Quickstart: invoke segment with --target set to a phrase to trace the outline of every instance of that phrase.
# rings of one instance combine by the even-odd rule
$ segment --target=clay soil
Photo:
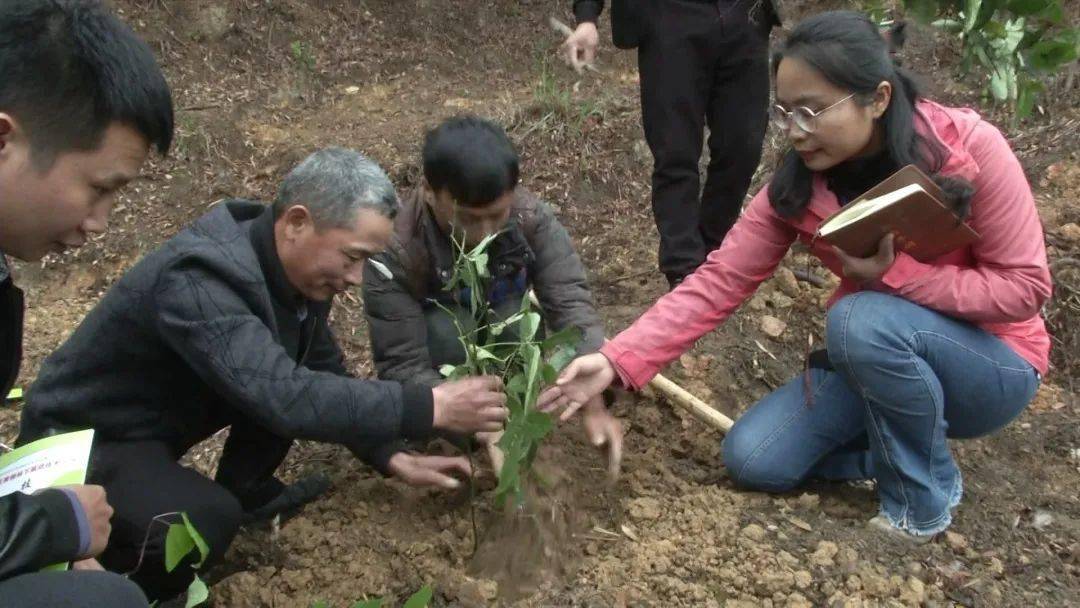
[[[956,77],[957,45],[917,28],[903,57],[906,65],[927,76],[929,92],[945,102],[975,105],[1007,133],[1034,189],[1055,263],[1058,293],[1046,311],[1055,333],[1054,369],[1029,410],[994,437],[953,444],[966,481],[966,495],[949,535],[912,550],[866,530],[865,523],[877,510],[872,485],[815,485],[783,497],[737,491],[726,477],[719,453],[721,435],[648,395],[623,395],[613,409],[627,428],[623,475],[615,485],[606,484],[602,460],[584,441],[577,422],[562,426],[539,456],[548,486],[527,511],[508,520],[491,511],[490,477],[479,480],[480,553],[474,560],[468,494],[418,490],[384,479],[335,446],[300,441],[280,472],[287,481],[312,470],[326,472],[334,482],[329,494],[280,527],[245,530],[211,578],[213,605],[225,607],[307,607],[319,599],[340,607],[364,598],[387,597],[394,606],[425,583],[434,587],[434,606],[520,605],[525,606],[1062,606],[1080,603],[1080,406],[1075,394],[1080,317],[1078,92],[1073,78],[1055,81],[1040,113],[1018,125],[979,98],[979,83]],[[121,198],[107,237],[61,259],[16,268],[29,296],[27,358],[19,385],[31,384],[43,357],[58,345],[124,270],[222,197],[270,199],[281,176],[309,151],[332,144],[356,148],[379,160],[403,191],[417,184],[419,143],[424,130],[452,113],[471,112],[495,118],[508,129],[523,154],[523,182],[553,205],[579,248],[610,334],[622,329],[664,292],[664,283],[654,270],[657,239],[647,201],[651,160],[641,134],[635,55],[610,48],[605,18],[599,72],[578,77],[553,59],[559,39],[545,22],[553,14],[569,22],[568,1],[557,0],[117,0],[116,4],[159,53],[174,88],[179,109],[177,146]],[[809,262],[795,250],[778,273],[725,326],[709,335],[669,370],[673,379],[733,417],[797,373],[808,333],[820,339],[828,290],[794,278]],[[369,376],[371,368],[362,304],[354,293],[335,302],[334,324],[354,372]],[[212,472],[221,443],[219,435],[189,454],[190,466]],[[848,5],[840,0],[787,1],[789,24],[811,11]],[[0,440],[11,441],[17,431],[18,405],[0,409]],[[770,132],[755,192],[774,164],[782,141]]]

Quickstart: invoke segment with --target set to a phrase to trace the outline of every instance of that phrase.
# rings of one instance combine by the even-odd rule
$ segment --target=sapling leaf
[[[195,543],[185,525],[173,523],[169,527],[166,535],[165,548],[165,567],[167,572],[172,572],[178,565],[180,561],[195,549]]]
[[[457,366],[449,364],[443,364],[439,369],[439,373],[446,378],[452,378],[457,368]]]
[[[180,513],[185,526],[195,545],[199,549],[200,557],[199,561],[192,566],[199,569],[209,556],[210,550],[208,545],[201,535],[192,523],[186,513]]]
[[[552,385],[558,380],[558,371],[553,366],[548,363],[541,363],[541,376],[544,385]]]
[[[358,601],[353,604],[351,608],[382,608],[384,602],[384,598],[375,598],[368,600]]]
[[[579,328],[572,326],[568,326],[559,331],[552,334],[544,340],[541,347],[544,354],[549,355],[554,351],[561,347],[566,346],[575,347],[582,341],[582,333]]]
[[[519,324],[519,335],[522,342],[528,342],[533,340],[536,335],[541,323],[541,318],[539,314],[531,311],[524,314]]]
[[[526,411],[530,410],[535,403],[539,395],[538,389],[539,385],[540,361],[541,363],[540,348],[534,343],[527,343],[523,345],[522,352],[526,360],[526,367],[525,372],[527,381],[527,385],[523,405]]]
[[[553,421],[549,414],[536,410],[531,410],[526,415],[526,420],[523,429],[525,436],[533,443],[537,442],[545,437],[553,428]]]
[[[410,597],[405,603],[403,608],[426,608],[429,604],[432,598],[433,594],[432,590],[429,586],[425,585]]]
[[[577,354],[573,347],[564,345],[559,347],[549,358],[548,363],[555,371],[556,373],[560,372],[573,361]]]
[[[517,396],[524,394],[527,389],[527,380],[524,373],[517,373],[505,384],[505,391],[510,394]]]
[[[207,586],[203,580],[196,574],[187,590],[186,597],[185,608],[193,608],[207,601],[209,597],[209,591]]]

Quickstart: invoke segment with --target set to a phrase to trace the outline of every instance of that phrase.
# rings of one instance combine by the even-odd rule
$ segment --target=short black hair
[[[92,150],[99,146],[106,129],[115,121],[130,126],[141,134],[163,155],[167,153],[173,138],[174,118],[172,97],[164,76],[150,48],[125,24],[98,0],[1,0],[0,5],[0,111],[9,113],[24,124],[36,164],[50,166],[58,154],[72,150]]]
[[[518,185],[519,177],[519,157],[505,131],[493,122],[476,116],[467,115],[450,118],[427,133],[423,148],[423,171],[428,184],[436,191],[448,191],[458,204],[471,207],[486,206]]]

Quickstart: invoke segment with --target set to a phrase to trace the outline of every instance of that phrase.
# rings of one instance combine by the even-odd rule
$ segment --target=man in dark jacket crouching
[[[333,296],[360,284],[364,261],[387,246],[398,204],[392,185],[378,166],[355,151],[332,149],[316,152],[287,175],[272,206],[241,200],[224,201],[133,267],[108,292],[68,341],[45,362],[22,415],[21,442],[58,432],[92,427],[97,434],[89,478],[105,487],[115,511],[112,537],[100,560],[109,570],[130,572],[151,598],[166,598],[184,591],[193,573],[186,563],[167,574],[164,567],[165,526],[152,523],[161,514],[185,512],[207,541],[213,558],[224,554],[243,519],[267,518],[299,507],[326,489],[326,479],[308,478],[286,487],[272,475],[296,438],[340,443],[375,461],[359,447],[393,440],[427,438],[436,429],[460,433],[498,430],[506,416],[501,386],[495,378],[475,378],[438,386],[349,378],[327,321]],[[371,463],[416,484],[424,482],[423,469],[469,473],[467,461],[401,453]],[[191,447],[225,427],[231,427],[214,481],[177,463]]]
[[[495,123],[472,115],[447,119],[427,134],[423,147],[423,184],[409,196],[395,222],[394,233],[387,250],[368,262],[363,289],[375,365],[380,378],[437,386],[443,381],[438,369],[444,364],[459,365],[467,358],[458,336],[458,327],[475,331],[468,289],[447,290],[452,281],[455,254],[453,235],[469,250],[490,236],[492,240],[486,250],[489,281],[483,300],[497,319],[506,319],[520,310],[530,288],[536,294],[546,327],[553,332],[575,327],[583,335],[576,349],[581,354],[597,351],[603,341],[603,325],[595,309],[581,260],[569,235],[548,205],[519,185],[519,156],[505,132]],[[622,442],[622,427],[598,398],[586,406],[583,422],[589,442],[607,453],[610,474],[618,473]],[[381,459],[405,449],[404,444],[392,442],[371,448]],[[514,328],[501,335],[513,341]]]

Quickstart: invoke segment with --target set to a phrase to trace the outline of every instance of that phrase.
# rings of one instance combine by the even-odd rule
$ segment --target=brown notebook
[[[944,204],[945,195],[935,183],[914,165],[908,165],[824,220],[817,230],[817,237],[843,250],[852,256],[869,257],[875,253],[882,238],[889,232],[897,233],[895,244],[897,251],[903,251],[920,261],[926,262],[976,241],[980,237],[974,230],[959,220],[956,214]]]

